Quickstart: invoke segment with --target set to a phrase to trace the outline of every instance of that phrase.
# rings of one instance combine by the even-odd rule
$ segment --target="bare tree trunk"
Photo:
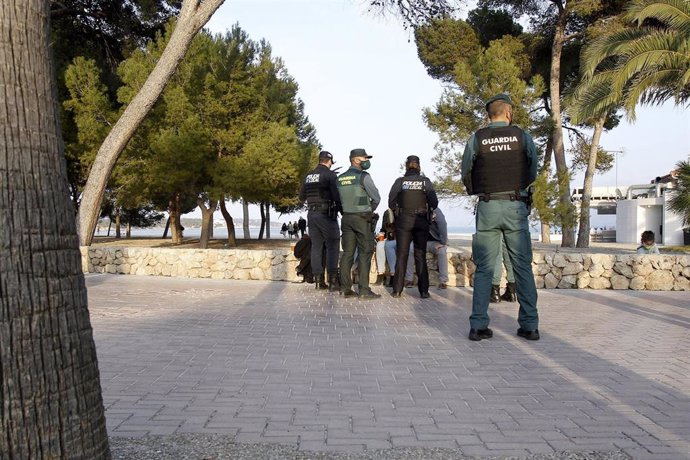
[[[249,210],[247,201],[243,198],[242,200],[243,206],[243,238],[247,240],[251,239],[250,238],[249,223]]]
[[[115,210],[115,235],[116,239],[120,239],[121,237],[121,213],[119,208]]]
[[[174,198],[170,202],[169,212],[170,216],[170,221],[172,241],[173,244],[181,244],[183,240],[183,229],[180,222],[180,203],[179,194],[176,194]]]
[[[96,352],[88,311],[86,290],[76,232],[74,208],[70,200],[57,103],[54,74],[49,52],[49,2],[42,0],[1,1],[0,4],[0,190],[0,339],[0,457],[9,459],[58,458],[110,459]]]
[[[553,148],[557,174],[559,181],[560,208],[562,227],[562,247],[574,247],[574,210],[570,199],[569,174],[566,162],[561,113],[560,88],[560,74],[561,58],[568,16],[565,12],[561,11],[556,27],[554,39],[552,46],[550,77],[550,91],[553,126]]]
[[[270,216],[270,204],[267,200],[267,202],[265,202],[266,212],[266,239],[270,239],[271,238],[270,229],[270,221],[271,223]]]
[[[215,211],[218,204],[218,200],[210,200],[208,209],[206,206],[205,200],[201,198],[197,198],[197,203],[201,210],[202,214],[202,224],[200,240],[200,249],[207,249],[211,233],[210,229],[212,225],[212,216]]]
[[[259,203],[261,220],[259,235],[257,240],[262,240],[263,238],[265,222],[265,221],[264,201]]]
[[[544,162],[540,174],[545,175],[547,180],[550,172],[550,168],[553,149],[553,139],[550,135],[547,140],[544,157]],[[551,229],[551,223],[540,216],[541,228],[541,239],[542,243],[551,243],[550,233]]]
[[[144,118],[152,108],[190,46],[192,39],[225,0],[184,0],[173,34],[155,67],[140,90],[127,107],[100,147],[90,171],[88,179],[84,188],[78,214],[80,245],[87,246],[91,244],[93,231],[96,224],[107,181],[119,156]]]
[[[110,235],[112,224],[112,220],[109,216],[109,224],[107,233],[107,237],[111,236]]]
[[[237,246],[235,233],[235,229],[233,219],[231,215],[228,211],[224,199],[220,199],[220,206],[221,212],[226,222],[228,237],[227,243],[229,247],[235,247]]]
[[[131,238],[131,229],[132,227],[130,222],[127,222],[126,229],[126,238],[129,239]]]
[[[162,237],[164,239],[166,239],[170,226],[170,221],[171,223],[170,215],[166,221],[166,223]]]
[[[589,161],[585,172],[580,210],[580,220],[578,232],[577,245],[578,248],[589,248],[590,220],[590,207],[593,183],[593,179],[596,169],[596,165],[599,147],[599,143],[603,130],[606,119],[606,114],[597,120],[594,126],[594,130],[589,155]]]

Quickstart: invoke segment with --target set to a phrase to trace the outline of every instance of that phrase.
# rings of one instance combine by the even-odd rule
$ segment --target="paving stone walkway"
[[[281,282],[209,280],[87,274],[91,315],[98,354],[110,437],[163,436],[200,433],[229,435],[238,443],[280,443],[302,451],[363,452],[378,449],[417,447],[458,449],[466,456],[522,456],[568,451],[622,451],[633,458],[690,459],[690,292],[539,290],[541,341],[528,342],[516,336],[517,304],[503,303],[490,307],[494,339],[477,342],[467,341],[471,288],[432,289],[432,299],[422,300],[415,289],[406,289],[404,298],[394,300],[380,286],[374,289],[385,295],[379,300],[361,301],[315,290],[309,285]]]

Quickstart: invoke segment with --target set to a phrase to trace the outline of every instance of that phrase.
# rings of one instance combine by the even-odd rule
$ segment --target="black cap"
[[[372,156],[367,154],[365,150],[366,149],[359,148],[351,150],[350,155],[350,159],[357,157],[372,158]]]
[[[504,93],[501,93],[494,96],[487,101],[485,107],[488,112],[489,106],[490,104],[496,101],[502,101],[507,103],[511,105],[512,107],[512,101],[509,95]]]
[[[418,156],[414,155],[411,155],[406,158],[405,167],[408,169],[420,169],[420,160]]]
[[[321,151],[319,154],[319,161],[321,162],[325,160],[330,160],[334,165],[335,163],[334,159],[333,161],[333,156],[330,152],[326,151]]]

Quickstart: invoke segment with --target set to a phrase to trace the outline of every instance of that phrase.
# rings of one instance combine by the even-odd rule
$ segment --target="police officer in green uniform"
[[[462,161],[462,180],[469,194],[479,197],[476,212],[476,234],[473,240],[473,258],[477,267],[474,276],[474,287],[469,339],[475,341],[491,338],[493,333],[489,327],[488,309],[497,254],[501,249],[501,233],[504,239],[514,271],[519,309],[517,335],[528,340],[539,340],[536,286],[532,271],[532,251],[528,220],[530,205],[529,185],[535,180],[537,171],[537,155],[532,137],[519,127],[512,124],[512,102],[507,94],[499,94],[488,100],[486,107],[490,121],[489,126],[479,130],[470,137],[465,148]]]
[[[339,194],[337,188],[337,174],[330,169],[334,163],[333,156],[329,151],[320,151],[319,156],[319,165],[305,176],[299,196],[302,201],[307,201],[309,234],[311,239],[311,264],[317,289],[337,290],[339,283],[337,272],[338,268],[338,258],[340,250],[340,231],[337,220],[337,213],[341,210]],[[323,255],[324,244],[326,251],[326,264],[329,284],[325,285]]]
[[[358,295],[360,299],[369,299],[382,297],[369,288],[369,274],[371,262],[375,247],[374,230],[375,221],[373,212],[377,207],[380,201],[380,195],[371,177],[365,170],[369,168],[371,155],[367,154],[365,150],[358,148],[350,152],[351,167],[337,178],[337,185],[343,212],[341,223],[343,252],[340,263],[340,277],[341,291],[345,297],[349,297]],[[353,266],[355,247],[358,253],[359,287],[359,293],[353,292],[352,287],[351,270]]]
[[[415,267],[418,280],[418,288],[421,298],[429,298],[429,278],[426,257],[426,251],[430,221],[430,214],[438,205],[438,199],[430,179],[421,175],[420,161],[418,156],[412,155],[407,157],[405,165],[406,171],[404,176],[396,179],[389,193],[389,208],[396,210],[396,240],[397,238],[395,277],[393,281],[393,297],[400,297],[403,289],[405,268],[408,262],[410,243],[414,243],[414,253]]]

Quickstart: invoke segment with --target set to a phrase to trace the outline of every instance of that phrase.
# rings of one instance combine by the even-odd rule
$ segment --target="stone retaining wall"
[[[291,281],[302,280],[296,274],[297,261],[289,249],[271,250],[247,250],[132,248],[104,247],[81,247],[84,273],[103,273],[223,279]],[[621,255],[544,252],[534,252],[533,271],[538,288],[583,289],[685,290],[690,290],[690,255]],[[475,269],[470,253],[449,248],[449,286],[471,286]],[[431,283],[436,284],[438,279],[437,264],[434,256],[428,255]],[[371,276],[372,282],[377,276],[373,270]]]

